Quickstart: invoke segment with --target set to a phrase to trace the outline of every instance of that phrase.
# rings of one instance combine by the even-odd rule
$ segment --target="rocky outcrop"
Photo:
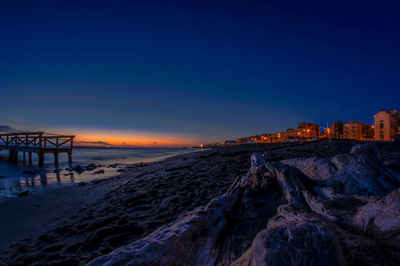
[[[231,212],[238,199],[238,193],[230,193],[214,199],[207,206],[199,208],[182,216],[176,221],[164,226],[160,228],[150,235],[127,246],[118,249],[109,254],[89,263],[89,265],[177,265],[189,264],[195,262],[206,265],[213,264],[217,257],[213,249],[213,244],[218,238],[227,223],[227,214]]]
[[[348,195],[364,195],[368,196],[377,195],[385,195],[400,185],[400,178],[387,169],[381,160],[379,154],[373,145],[363,144],[358,144],[354,146],[349,154],[341,154],[331,158],[313,158],[289,159],[280,162],[282,163],[294,167],[310,179],[317,180],[320,186],[326,185],[336,190],[336,192]]]
[[[266,229],[257,234],[250,249],[232,264],[235,265],[304,265],[346,265],[341,246],[338,239],[332,231],[321,220],[302,214],[293,215],[290,206],[283,205],[279,208],[277,216],[271,220]]]
[[[399,188],[386,196],[381,198],[373,198],[364,206],[359,210],[355,216],[354,222],[358,226],[368,235],[372,235],[376,238],[386,243],[394,246],[400,248],[400,190]]]
[[[399,217],[400,193],[396,188],[400,187],[399,177],[386,168],[374,147],[367,145],[354,146],[350,153],[338,155],[332,158],[321,158],[291,159],[278,162],[266,162],[266,155],[252,154],[251,166],[246,176],[238,177],[226,193],[214,199],[206,206],[198,208],[183,215],[175,221],[160,228],[146,237],[114,251],[93,261],[89,265],[127,264],[132,265],[317,265],[375,264],[393,264],[400,263],[398,240],[400,221]]]

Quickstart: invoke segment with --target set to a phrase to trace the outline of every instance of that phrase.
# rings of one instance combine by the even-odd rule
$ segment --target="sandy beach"
[[[126,170],[116,177],[74,186],[66,187],[15,199],[8,199],[0,203],[0,223],[1,227],[0,242],[1,262],[5,264],[24,265],[33,264],[60,265],[82,265],[121,246],[144,237],[163,225],[172,221],[184,213],[208,202],[228,189],[237,177],[245,175],[250,165],[250,155],[254,152],[268,152],[270,161],[277,161],[290,158],[327,157],[348,152],[357,141],[331,141],[326,140],[315,143],[251,144],[223,147],[176,156],[159,162],[128,166]],[[399,149],[392,149],[393,144],[381,143],[376,146],[387,161],[399,157]]]

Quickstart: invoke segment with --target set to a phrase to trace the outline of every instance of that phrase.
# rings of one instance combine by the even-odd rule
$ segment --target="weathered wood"
[[[20,133],[12,133],[0,134],[0,149],[9,150],[10,154],[9,159],[11,161],[18,162],[18,152],[20,151],[24,153],[23,156],[25,163],[26,157],[25,153],[28,152],[29,154],[29,164],[32,165],[32,152],[37,153],[39,157],[39,166],[43,166],[44,162],[44,153],[53,153],[55,157],[55,164],[59,165],[58,164],[58,154],[64,152],[68,153],[69,158],[69,163],[72,164],[72,156],[73,140],[75,136],[71,135],[53,135],[43,132],[26,132]]]
[[[54,160],[55,168],[58,169],[59,167],[59,161],[58,152],[55,152],[54,155]]]
[[[44,154],[45,153],[41,152],[38,154],[39,158],[39,167],[43,167],[44,163]]]
[[[13,162],[16,164],[18,164],[18,151],[15,151],[14,153],[14,157]]]
[[[69,167],[72,167],[72,151],[68,152],[68,157]]]
[[[43,142],[42,134],[40,134],[39,137],[39,148],[42,148]]]

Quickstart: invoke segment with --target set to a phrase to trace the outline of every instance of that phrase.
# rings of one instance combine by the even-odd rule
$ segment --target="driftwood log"
[[[400,175],[385,165],[373,145],[358,144],[348,153],[329,158],[308,158],[290,159],[277,162],[267,162],[268,155],[252,154],[252,164],[247,174],[242,177],[238,177],[226,193],[213,199],[208,205],[200,207],[181,216],[176,220],[160,228],[148,236],[116,250],[89,263],[91,265],[262,265],[400,265]]]

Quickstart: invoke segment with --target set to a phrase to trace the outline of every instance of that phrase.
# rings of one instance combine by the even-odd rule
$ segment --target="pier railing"
[[[43,132],[27,132],[25,133],[14,133],[0,134],[0,148],[30,148],[34,149],[47,148],[73,148],[73,140],[74,136],[70,135],[47,135]]]
[[[70,163],[72,160],[71,156],[73,147],[73,140],[75,136],[71,135],[61,135],[53,134],[42,132],[20,132],[16,133],[8,133],[0,134],[0,150],[10,150],[10,160],[17,162],[18,160],[18,152],[23,152],[25,162],[25,152],[29,152],[29,162],[31,163],[32,152],[38,154],[39,158],[39,166],[43,165],[44,157],[44,153],[53,153],[55,157],[55,163],[58,164],[58,153],[64,152],[68,154]]]

